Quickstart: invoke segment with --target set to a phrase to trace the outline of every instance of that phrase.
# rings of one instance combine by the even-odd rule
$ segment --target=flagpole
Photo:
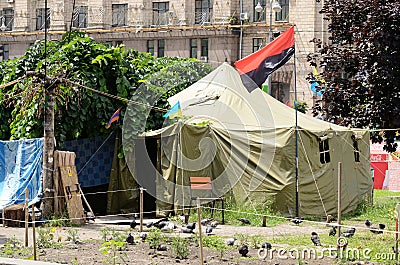
[[[296,217],[299,217],[299,169],[298,165],[299,161],[298,152],[298,137],[299,139],[298,130],[298,115],[297,94],[297,88],[296,61],[296,49],[294,49],[294,95],[295,115],[295,154],[296,166],[295,170],[296,190],[296,198],[295,196],[296,204]]]

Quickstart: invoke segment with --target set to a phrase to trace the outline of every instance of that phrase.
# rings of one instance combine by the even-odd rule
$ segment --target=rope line
[[[83,88],[102,95],[115,99],[128,103],[130,103],[152,109],[162,112],[166,112],[169,110],[161,108],[153,106],[143,103],[134,101],[124,98],[117,96],[101,91],[97,90],[67,79],[63,78],[63,81],[70,84]]]
[[[20,77],[14,80],[2,85],[0,85],[0,89],[2,89],[15,84],[22,80],[23,79],[24,79],[27,77],[25,76],[21,77]]]

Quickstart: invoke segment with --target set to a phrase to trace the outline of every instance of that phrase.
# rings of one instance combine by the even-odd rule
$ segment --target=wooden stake
[[[140,191],[140,232],[144,231],[143,230],[143,189],[141,186]]]
[[[25,247],[28,247],[28,228],[29,214],[28,210],[29,195],[29,191],[27,187],[25,191],[26,191],[25,206]]]
[[[340,227],[341,219],[341,162],[338,162],[338,196],[337,194],[338,200],[338,207],[337,205],[338,216],[337,221],[338,227],[337,232],[338,230],[338,238],[340,238],[341,234],[341,225]]]
[[[263,216],[262,227],[266,227],[266,216],[265,215]]]
[[[34,204],[32,204],[32,223],[33,239],[33,246],[34,260],[37,260],[36,247],[36,243],[35,226],[35,213]]]
[[[198,218],[198,223],[199,237],[200,255],[201,263],[199,264],[203,265],[204,264],[203,251],[202,237],[201,226],[201,213],[200,204],[200,200],[201,199],[197,198],[197,202]]]
[[[397,210],[396,226],[396,230],[395,239],[396,240],[395,247],[395,256],[396,264],[399,264],[398,259],[399,249],[398,251],[399,243],[398,245],[399,237],[399,226],[400,210],[400,204],[398,204],[396,208]]]

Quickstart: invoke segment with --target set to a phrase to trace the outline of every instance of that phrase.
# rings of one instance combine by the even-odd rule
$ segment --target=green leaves
[[[319,48],[318,53],[309,55],[309,61],[318,65],[326,82],[325,92],[323,98],[324,102],[314,107],[314,114],[324,116],[330,121],[346,126],[393,129],[400,128],[400,107],[400,63],[400,26],[398,22],[400,18],[400,1],[357,1],[357,4],[343,0],[329,0],[324,2],[321,12],[329,21],[328,30],[330,34],[330,43],[324,43],[320,40],[314,39],[313,41]],[[396,129],[391,132],[385,132],[379,137],[373,134],[372,141],[380,141],[384,136],[386,143],[385,148],[389,151],[394,151],[396,147],[394,140]]]
[[[166,98],[180,91],[212,70],[209,65],[201,66],[195,64],[193,59],[171,58],[156,58],[147,53],[141,53],[134,50],[126,50],[123,46],[109,47],[103,43],[97,42],[81,33],[72,31],[65,34],[60,42],[47,41],[47,56],[45,60],[44,41],[38,41],[30,47],[23,57],[0,62],[0,75],[4,83],[23,77],[29,71],[44,73],[45,65],[47,69],[46,74],[54,81],[59,77],[63,78],[62,82],[56,85],[51,85],[47,93],[53,93],[55,104],[55,135],[58,143],[68,140],[110,134],[104,127],[116,109],[121,108],[121,119],[123,121],[126,103],[117,99],[96,93],[73,84],[73,82],[123,98],[130,99],[141,85],[149,80],[153,80],[155,75],[165,79],[165,87],[157,85],[147,88],[159,94],[165,93],[155,105],[164,108],[169,108]],[[22,80],[14,86],[7,87],[1,91],[1,98],[13,98],[0,105],[0,118],[5,122],[0,127],[0,139],[34,138],[43,136],[43,107],[47,104],[44,97],[42,81],[37,77],[33,76]],[[133,114],[133,123],[146,123],[146,130],[159,128],[163,123],[162,113],[154,111],[147,118]],[[183,68],[174,70],[173,65],[183,64]],[[136,112],[144,111],[143,107],[131,110]],[[151,95],[144,103],[153,98]],[[119,127],[114,125],[114,129]]]

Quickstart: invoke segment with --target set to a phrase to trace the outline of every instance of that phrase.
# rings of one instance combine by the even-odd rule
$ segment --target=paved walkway
[[[59,265],[59,263],[54,263],[39,261],[24,260],[20,259],[2,258],[0,256],[0,265]]]

